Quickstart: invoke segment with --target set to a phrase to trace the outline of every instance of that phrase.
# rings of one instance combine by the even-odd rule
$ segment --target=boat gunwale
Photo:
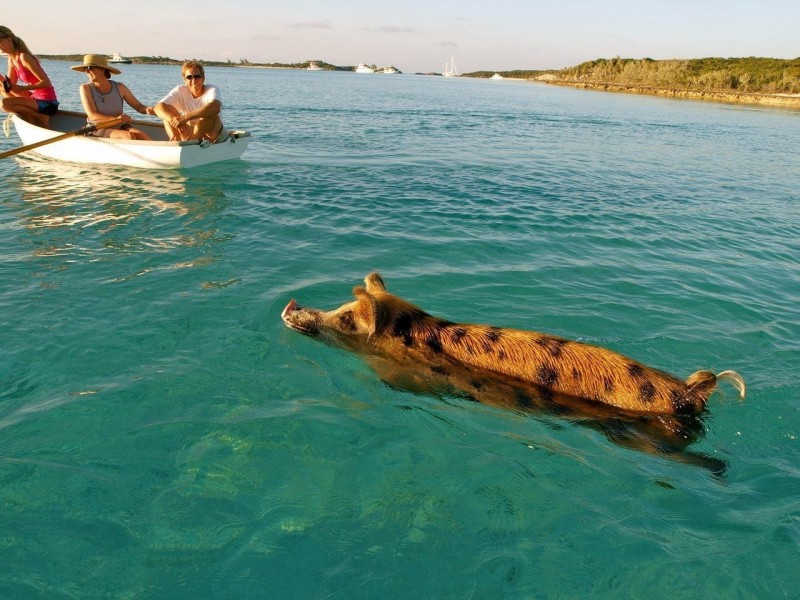
[[[109,138],[82,136],[95,142],[117,145],[152,146],[162,147],[167,146],[181,147],[201,145],[203,140],[169,141],[171,140],[147,140],[115,139]],[[53,132],[55,137],[64,133],[69,133],[69,130],[51,129],[40,127],[22,119],[15,114],[11,114],[16,126],[18,122],[24,123],[23,127],[31,127],[42,131]],[[130,124],[160,129],[164,129],[161,122],[138,119],[131,119]],[[58,110],[55,116],[61,115],[75,118],[79,118],[85,121],[86,117],[85,113],[77,111],[63,110]],[[250,132],[245,130],[231,130],[227,131],[231,137],[238,138],[250,137]]]

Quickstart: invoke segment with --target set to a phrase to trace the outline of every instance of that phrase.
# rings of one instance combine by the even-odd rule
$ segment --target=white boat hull
[[[151,137],[151,141],[129,140],[117,140],[87,136],[76,136],[36,148],[30,151],[51,159],[73,162],[97,164],[112,164],[138,168],[161,169],[189,168],[239,158],[248,145],[250,134],[244,131],[231,131],[232,138],[219,144],[203,145],[199,141],[179,142],[169,142],[162,124],[143,121],[132,121],[135,127],[145,132]],[[23,145],[33,144],[78,129],[86,124],[86,116],[82,113],[60,111],[50,119],[52,129],[45,129],[31,124],[12,114],[12,121]]]

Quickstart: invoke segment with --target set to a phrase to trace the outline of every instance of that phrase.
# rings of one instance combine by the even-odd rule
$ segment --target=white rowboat
[[[161,123],[132,120],[132,125],[148,134],[152,140],[147,141],[133,140],[122,140],[84,136],[76,136],[36,148],[30,151],[48,158],[72,162],[100,164],[112,164],[139,168],[162,169],[190,168],[241,157],[249,142],[250,132],[229,130],[229,138],[221,143],[213,144],[198,141],[170,142]],[[15,114],[10,116],[23,145],[33,144],[78,129],[86,124],[86,115],[78,112],[58,111],[50,120],[51,129],[42,128],[25,121]]]

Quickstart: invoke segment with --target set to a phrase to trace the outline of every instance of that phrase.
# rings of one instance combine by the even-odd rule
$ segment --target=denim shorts
[[[38,112],[45,115],[50,116],[54,115],[58,111],[59,101],[51,101],[37,100]]]

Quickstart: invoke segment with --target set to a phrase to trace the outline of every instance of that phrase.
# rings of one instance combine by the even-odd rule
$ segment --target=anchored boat
[[[118,53],[114,53],[108,60],[108,64],[132,64],[132,59],[122,56]]]
[[[229,130],[226,140],[213,144],[200,140],[170,142],[162,124],[132,119],[131,124],[148,134],[152,140],[124,140],[77,135],[35,148],[30,151],[52,159],[72,162],[119,165],[140,168],[165,169],[188,168],[239,158],[248,146],[250,135],[247,131]],[[25,121],[15,114],[9,115],[22,142],[26,146],[54,138],[81,128],[86,125],[86,115],[80,112],[60,111],[50,118],[50,129],[41,128]]]
[[[446,63],[445,68],[442,74],[445,77],[460,77],[455,64],[454,57],[451,57],[450,62]]]

